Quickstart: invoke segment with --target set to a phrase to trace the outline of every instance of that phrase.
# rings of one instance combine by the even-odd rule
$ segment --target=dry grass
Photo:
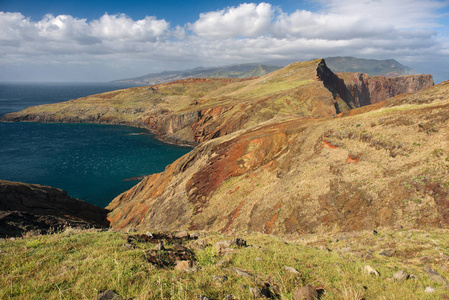
[[[428,264],[443,277],[448,277],[448,250],[449,232],[445,230],[413,231],[404,230],[394,231],[384,229],[376,235],[369,231],[337,234],[276,236],[257,234],[241,234],[250,246],[245,248],[235,247],[233,252],[221,257],[212,245],[216,242],[231,239],[231,237],[205,232],[200,238],[207,244],[203,250],[195,250],[197,272],[188,273],[167,268],[158,269],[145,259],[144,250],[154,248],[153,244],[141,242],[135,244],[136,249],[126,248],[126,233],[70,230],[60,234],[26,237],[22,239],[0,241],[0,274],[0,299],[95,299],[98,293],[107,289],[114,290],[125,298],[142,299],[195,299],[198,294],[213,299],[222,299],[230,293],[238,299],[251,299],[250,287],[270,287],[270,291],[280,299],[291,299],[294,288],[308,284],[323,288],[325,292],[321,299],[435,299],[447,292],[444,282],[431,278],[423,267]],[[400,282],[392,280],[391,276],[401,268],[416,278]],[[380,277],[364,273],[361,269],[367,263],[381,273]],[[397,251],[391,258],[379,255],[380,249],[392,248]],[[250,273],[250,277],[239,276],[233,269],[238,268]],[[223,284],[213,279],[215,275],[223,275],[228,278]],[[435,293],[429,294],[423,292],[428,285],[436,289]],[[299,274],[290,273],[283,266],[289,266],[298,270]]]

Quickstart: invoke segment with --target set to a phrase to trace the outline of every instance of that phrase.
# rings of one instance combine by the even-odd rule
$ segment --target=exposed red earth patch
[[[326,146],[332,149],[337,149],[340,147],[331,144],[331,143],[326,140],[323,140],[323,147]]]
[[[346,161],[346,163],[358,163],[359,160],[360,159],[354,156],[349,155]]]
[[[239,214],[241,209],[245,202],[246,201],[242,200],[234,211],[232,211],[230,215],[226,218],[228,218],[228,222],[226,224],[221,230],[222,234],[223,233],[227,231],[228,231],[231,226],[236,218],[237,218]]]

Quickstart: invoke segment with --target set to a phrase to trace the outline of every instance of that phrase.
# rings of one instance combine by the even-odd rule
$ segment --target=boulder
[[[318,298],[318,293],[316,289],[313,286],[309,285],[305,285],[307,286],[300,287],[295,290],[293,294],[293,300],[314,300]]]

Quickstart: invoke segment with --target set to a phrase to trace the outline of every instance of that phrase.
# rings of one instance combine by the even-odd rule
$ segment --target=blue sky
[[[166,0],[162,1],[50,1],[0,0],[0,81],[104,81],[139,76],[152,72],[186,69],[201,66],[215,66],[239,63],[275,61],[293,61],[332,56],[350,56],[381,59],[392,58],[421,72],[433,74],[437,82],[449,79],[449,0],[302,0],[275,0],[263,2]]]
[[[111,15],[116,14],[123,13],[131,17],[136,20],[141,19],[148,15],[154,15],[159,18],[167,20],[173,25],[183,25],[189,22],[194,23],[202,12],[220,10],[227,7],[240,5],[246,1],[237,1],[221,0],[217,1],[205,0],[192,1],[186,0],[166,0],[162,1],[140,0],[127,1],[107,0],[100,1],[72,0],[56,1],[42,0],[38,1],[22,0],[0,0],[0,10],[14,12],[19,12],[35,20],[39,20],[47,14],[59,15],[66,14],[79,18],[85,18],[89,21],[100,18],[106,12]],[[299,8],[306,9],[313,9],[313,7],[318,7],[318,4],[311,1],[287,0],[277,1],[269,1],[273,6],[280,6],[286,12],[292,12]],[[265,1],[251,1],[258,4]]]

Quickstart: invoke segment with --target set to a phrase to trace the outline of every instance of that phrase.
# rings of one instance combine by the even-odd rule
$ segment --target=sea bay
[[[130,178],[160,172],[169,164],[191,150],[189,148],[167,144],[157,140],[145,129],[114,125],[50,123],[0,123],[0,179],[47,185],[66,190],[70,196],[104,207],[116,196],[136,184],[137,180],[125,181]],[[33,105],[58,102],[124,87],[106,84],[42,84],[0,84],[0,114],[20,110]]]

